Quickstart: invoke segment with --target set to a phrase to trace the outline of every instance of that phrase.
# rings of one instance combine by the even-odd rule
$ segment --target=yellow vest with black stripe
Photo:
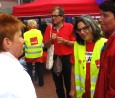
[[[25,48],[25,57],[28,58],[37,58],[42,56],[43,52],[42,45],[43,37],[40,30],[34,29],[32,29],[24,33]]]
[[[86,55],[86,46],[84,45],[79,45],[76,41],[74,44],[74,56],[75,60],[74,71],[75,77],[76,93],[76,98],[82,98],[82,96],[85,92],[85,87],[86,71],[86,57],[85,59]],[[91,98],[93,98],[95,87],[98,74],[99,69],[98,69],[95,61],[98,60],[100,60],[100,56],[101,50],[104,44],[104,43],[108,40],[104,38],[100,38],[95,44],[92,55],[92,58],[90,64],[90,77],[91,81],[90,79],[91,83],[90,91],[91,93]]]

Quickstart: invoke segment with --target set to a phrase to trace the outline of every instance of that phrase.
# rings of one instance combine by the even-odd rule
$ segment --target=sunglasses
[[[81,31],[86,32],[88,31],[89,27],[90,26],[84,26],[84,27],[75,31],[76,33],[80,33]]]

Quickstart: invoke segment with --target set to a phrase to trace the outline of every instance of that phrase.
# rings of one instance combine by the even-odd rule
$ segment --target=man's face
[[[56,11],[52,11],[51,16],[52,18],[52,22],[55,26],[56,25],[60,24],[63,20],[63,16],[60,16],[59,14],[59,10],[54,10]]]
[[[114,30],[115,32],[115,17],[113,13],[109,11],[107,12],[106,12],[102,10],[100,10],[100,14],[101,14],[99,21],[100,25],[101,25],[101,29],[105,32],[110,32],[111,34]]]

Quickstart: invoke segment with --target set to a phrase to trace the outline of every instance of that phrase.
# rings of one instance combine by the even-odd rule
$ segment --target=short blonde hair
[[[33,19],[29,20],[28,19],[27,26],[30,27],[37,27],[37,22]]]

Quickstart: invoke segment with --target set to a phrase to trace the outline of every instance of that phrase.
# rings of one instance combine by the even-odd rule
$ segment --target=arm
[[[54,33],[53,32],[49,40],[44,43],[45,48],[49,48],[51,45],[53,41],[53,40],[57,38],[57,35]]]
[[[69,46],[73,46],[74,45],[74,41],[70,41],[65,39],[61,37],[57,37],[57,39],[58,43],[62,43]]]
[[[51,31],[51,27],[52,26],[48,25],[45,31],[44,36],[44,48],[49,48],[51,46],[52,42],[51,33],[50,35]]]
[[[52,43],[52,39],[47,40],[49,41],[44,42],[44,48],[49,48],[50,47]]]
[[[75,81],[74,70],[74,66],[72,64],[71,73],[71,89],[69,95],[70,93],[71,98],[76,98],[76,94],[74,93],[76,93],[75,86]]]
[[[108,86],[109,84],[108,90],[107,88],[106,98],[115,98],[115,75],[114,77],[115,73],[115,52],[114,54],[113,52],[114,56],[109,57],[109,61],[110,60],[108,65],[110,66],[108,67],[109,69],[107,74],[109,79]]]
[[[75,81],[74,68],[74,54],[72,50],[72,56],[71,54],[70,62],[72,63],[71,72],[71,89],[69,95],[70,93],[71,98],[76,98],[76,93],[75,95],[76,91],[75,86]]]
[[[68,34],[62,37],[57,37],[57,39],[58,43],[62,43],[68,46],[73,47],[74,45],[74,43],[76,39],[75,35],[73,33],[73,25],[71,23],[67,28],[68,32],[66,33]]]
[[[65,42],[64,43],[69,46],[73,47],[74,45],[74,41],[65,40]]]
[[[70,40],[67,40],[66,46],[67,45],[73,47],[74,45],[75,40],[76,42],[76,38],[74,34],[72,33],[70,37]]]

